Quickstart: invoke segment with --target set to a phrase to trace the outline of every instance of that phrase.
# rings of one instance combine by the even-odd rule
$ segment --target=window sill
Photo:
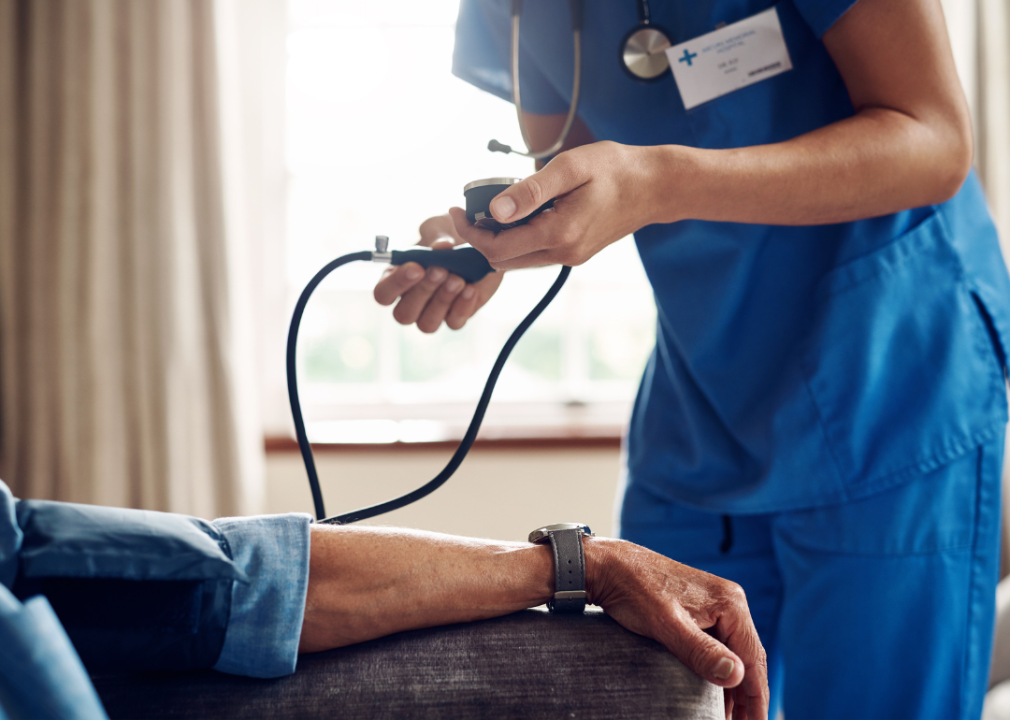
[[[525,433],[521,435],[490,437],[480,437],[474,442],[473,449],[505,451],[601,449],[619,450],[621,446],[621,428],[594,428],[591,435],[582,430],[573,430],[569,433],[553,432],[549,434]],[[452,452],[458,447],[459,439],[413,442],[363,443],[312,443],[314,453],[335,453],[392,452],[398,453],[417,452]],[[299,453],[299,447],[295,438],[284,436],[269,436],[263,440],[266,454]]]

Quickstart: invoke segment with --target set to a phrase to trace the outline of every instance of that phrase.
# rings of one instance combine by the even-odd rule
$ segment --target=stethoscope
[[[512,96],[520,129],[527,151],[521,152],[495,140],[489,142],[488,149],[493,152],[511,153],[538,160],[551,157],[560,150],[570,133],[577,112],[581,82],[581,34],[584,16],[584,0],[569,0],[572,24],[574,69],[571,103],[559,137],[545,150],[533,151],[522,110],[519,74],[519,49],[520,17],[524,0],[512,0],[511,11],[511,60]],[[627,73],[636,80],[648,82],[659,80],[669,72],[669,62],[665,52],[672,44],[666,31],[652,23],[648,0],[637,0],[638,24],[625,34],[620,45],[620,57],[622,66]]]

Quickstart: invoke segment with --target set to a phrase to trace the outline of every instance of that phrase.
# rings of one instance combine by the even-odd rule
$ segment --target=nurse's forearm
[[[969,170],[971,156],[968,143],[955,129],[926,124],[895,111],[875,108],[785,143],[728,150],[708,150],[666,145],[642,150],[650,157],[642,184],[652,199],[645,205],[653,210],[649,222],[671,222],[688,219],[779,225],[811,225],[845,222],[943,202],[957,193]]]
[[[953,61],[939,0],[860,0],[824,35],[823,42],[841,74],[857,115],[783,143],[730,150],[702,150],[679,147],[648,148],[654,180],[645,179],[656,221],[665,222],[688,218],[769,224],[802,225],[849,221],[942,202],[957,192],[969,171],[973,155],[970,119]]]

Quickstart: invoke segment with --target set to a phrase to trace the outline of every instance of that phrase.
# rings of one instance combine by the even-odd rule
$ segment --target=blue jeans
[[[722,516],[677,504],[631,482],[621,508],[622,537],[690,565],[736,582],[744,588],[755,624],[768,654],[773,718],[781,706],[789,720],[816,718],[979,718],[987,686],[998,578],[1003,437],[938,469],[891,490],[854,502],[785,513],[731,517],[732,545],[725,553],[726,527]]]

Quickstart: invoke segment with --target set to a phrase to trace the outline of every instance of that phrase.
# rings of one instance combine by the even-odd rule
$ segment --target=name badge
[[[758,14],[667,49],[670,66],[685,108],[690,109],[721,96],[792,69],[792,64],[784,38],[776,8],[773,7]]]

